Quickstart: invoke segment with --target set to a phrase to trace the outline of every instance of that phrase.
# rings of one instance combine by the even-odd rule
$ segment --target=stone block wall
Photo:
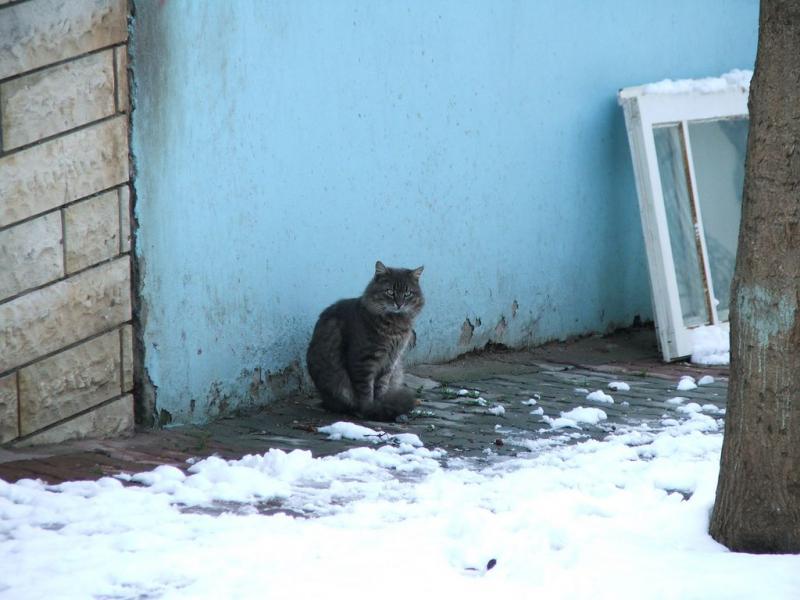
[[[127,58],[127,0],[0,0],[0,442],[21,445],[56,442],[73,438],[118,435],[133,431],[130,233]]]

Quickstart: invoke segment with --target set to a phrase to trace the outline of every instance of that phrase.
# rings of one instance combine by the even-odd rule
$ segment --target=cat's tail
[[[416,406],[416,396],[415,392],[408,388],[399,388],[388,391],[377,401],[371,406],[362,410],[362,414],[365,418],[382,421],[394,421],[398,416],[409,413]]]

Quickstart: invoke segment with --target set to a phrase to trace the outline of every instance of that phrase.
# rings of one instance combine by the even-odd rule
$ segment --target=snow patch
[[[570,427],[580,429],[579,423],[591,424],[594,425],[607,418],[607,414],[602,409],[591,407],[577,407],[565,412],[561,412],[559,418],[544,417],[545,422],[549,424],[552,429],[558,429]]]
[[[692,348],[691,362],[696,364],[709,365],[728,365],[730,361],[730,328],[728,322],[717,325],[698,327],[691,330]]]
[[[376,443],[380,440],[379,436],[383,433],[364,426],[349,422],[340,421],[330,425],[317,428],[319,432],[328,434],[328,439],[333,440],[338,440],[347,439],[357,441],[369,441]]]
[[[708,536],[708,519],[714,500],[722,438],[717,419],[692,412],[682,421],[664,419],[662,431],[639,430],[566,445],[581,432],[555,433],[549,439],[509,441],[531,454],[500,460],[449,459],[446,468],[439,460],[442,451],[414,448],[364,446],[321,459],[306,451],[272,450],[237,461],[201,460],[188,474],[166,467],[130,477],[141,484],[124,486],[116,479],[48,485],[40,481],[0,482],[0,562],[14,567],[4,569],[0,595],[10,598],[172,598],[314,598],[345,597],[428,598],[438,589],[458,598],[623,598],[641,596],[658,581],[655,595],[666,598],[728,599],[733,589],[742,598],[796,599],[800,578],[800,555],[758,555],[730,552]],[[278,498],[254,496],[243,505],[219,504],[215,513],[181,502],[191,491],[208,500],[225,484],[233,497],[247,498],[250,489],[271,486],[287,494]],[[414,575],[400,578],[394,556],[403,557],[403,572]],[[485,571],[492,558],[497,567]]]
[[[620,381],[613,381],[608,384],[608,388],[615,391],[630,391],[630,386],[628,383]]]
[[[408,444],[414,447],[422,447],[423,443],[416,434],[409,433],[393,434],[389,434],[385,432],[376,430],[350,422],[340,421],[328,426],[318,427],[317,432],[328,434],[328,439],[333,440],[339,440],[346,439],[356,441],[368,441],[374,443],[379,443]]]
[[[665,401],[670,404],[679,405],[688,400],[688,398],[682,397],[672,397]]]
[[[708,375],[704,375],[696,382],[700,386],[707,385],[711,384],[715,382],[715,378],[712,376]]]
[[[501,416],[505,414],[505,408],[501,405],[497,405],[488,409],[487,410],[488,413],[497,416]]]
[[[697,388],[698,387],[693,377],[689,376],[682,376],[676,388],[679,391],[689,391]]]
[[[587,400],[605,403],[613,404],[614,402],[613,397],[605,393],[601,390],[597,390],[586,395]]]
[[[642,94],[678,94],[695,93],[706,94],[737,90],[748,92],[753,72],[749,70],[734,69],[718,77],[711,77],[696,79],[681,79],[677,80],[665,79],[655,83],[643,85]]]

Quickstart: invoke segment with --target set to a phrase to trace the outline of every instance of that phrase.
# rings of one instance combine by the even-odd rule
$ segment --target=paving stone
[[[19,370],[19,398],[21,435],[27,435],[120,395],[122,386],[121,381],[120,332],[116,330]]]
[[[113,50],[107,50],[52,67],[0,84],[0,113],[2,117],[3,149],[7,151],[52,135],[110,116],[115,113]]]
[[[0,232],[0,300],[13,296],[27,289],[34,288],[63,276],[63,253],[61,213],[54,212],[7,229]]]
[[[79,439],[127,436],[132,434],[134,425],[133,412],[133,396],[129,394],[89,412],[54,426],[20,441],[15,445],[22,447],[50,444]]]
[[[44,288],[39,289],[0,305],[0,373],[4,372],[121,324],[131,319],[130,259],[126,256],[93,268]]]
[[[105,260],[118,254],[120,230],[119,217],[119,199],[117,190],[113,190],[68,206],[64,211],[65,228],[66,267],[69,274]]]
[[[18,410],[17,387],[16,374],[13,373],[4,377],[0,378],[0,443],[6,442],[19,436],[18,427]]]
[[[669,379],[654,373],[645,376],[635,350],[628,350],[625,358],[632,371],[621,374],[596,371],[593,366],[577,367],[582,361],[572,360],[570,345],[560,344],[559,357],[561,364],[572,363],[567,370],[536,369],[522,374],[517,366],[503,366],[508,355],[495,356],[481,365],[482,356],[439,366],[435,369],[454,391],[447,391],[442,386],[422,391],[423,403],[405,423],[365,422],[353,416],[330,413],[322,409],[317,398],[301,394],[288,397],[239,418],[222,419],[204,426],[189,426],[140,434],[129,440],[111,440],[80,446],[94,451],[100,444],[121,469],[128,469],[131,461],[143,460],[142,470],[151,469],[154,462],[175,463],[175,452],[200,458],[214,453],[226,458],[237,458],[249,453],[264,453],[270,448],[310,450],[314,456],[330,455],[366,443],[344,440],[329,440],[316,429],[342,419],[393,433],[416,433],[428,448],[441,447],[448,452],[442,459],[443,465],[458,467],[466,461],[475,465],[490,465],[507,457],[543,452],[554,446],[604,438],[613,433],[628,431],[641,432],[640,440],[632,436],[628,442],[632,445],[647,444],[653,432],[663,428],[662,416],[684,420],[688,417],[666,399],[675,396],[678,375],[709,371],[685,365],[669,365]],[[545,415],[554,417],[577,406],[594,406],[605,411],[609,418],[594,425],[581,425],[581,430],[563,429],[555,430],[538,414],[530,414],[533,409],[542,408]],[[724,408],[727,385],[727,369],[716,368],[717,382],[682,394],[701,405],[709,404]],[[0,453],[0,477],[30,476],[37,468],[30,455],[35,449]],[[628,381],[630,392],[611,392],[615,404],[596,404],[586,400],[585,393],[575,393],[575,387],[605,389],[611,379]],[[489,405],[479,406],[476,398],[462,398],[453,393],[462,388],[481,390]],[[524,364],[541,351],[536,349],[528,353],[518,352],[518,363]],[[504,415],[490,415],[486,409],[497,404],[504,406]],[[49,452],[62,452],[76,446],[61,445],[50,447]],[[414,375],[428,374],[432,370],[409,368]],[[538,404],[531,406],[521,404],[535,395]],[[129,451],[131,447],[146,450],[147,455]],[[19,451],[20,459],[6,464]],[[614,357],[604,352],[605,361]],[[110,460],[104,474],[114,463]]]
[[[4,9],[0,15],[0,80],[5,78],[114,44],[122,43],[127,40],[127,0],[31,0]]]
[[[0,158],[0,228],[122,183],[128,180],[128,152],[127,119],[125,115],[117,117]]]

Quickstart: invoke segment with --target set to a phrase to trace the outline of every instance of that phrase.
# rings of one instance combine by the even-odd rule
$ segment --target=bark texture
[[[732,293],[731,314],[731,374],[725,430],[716,500],[710,524],[710,535],[732,550],[759,553],[800,552],[800,3],[795,0],[762,0],[756,67],[749,98],[750,125],[745,172],[743,210]]]

